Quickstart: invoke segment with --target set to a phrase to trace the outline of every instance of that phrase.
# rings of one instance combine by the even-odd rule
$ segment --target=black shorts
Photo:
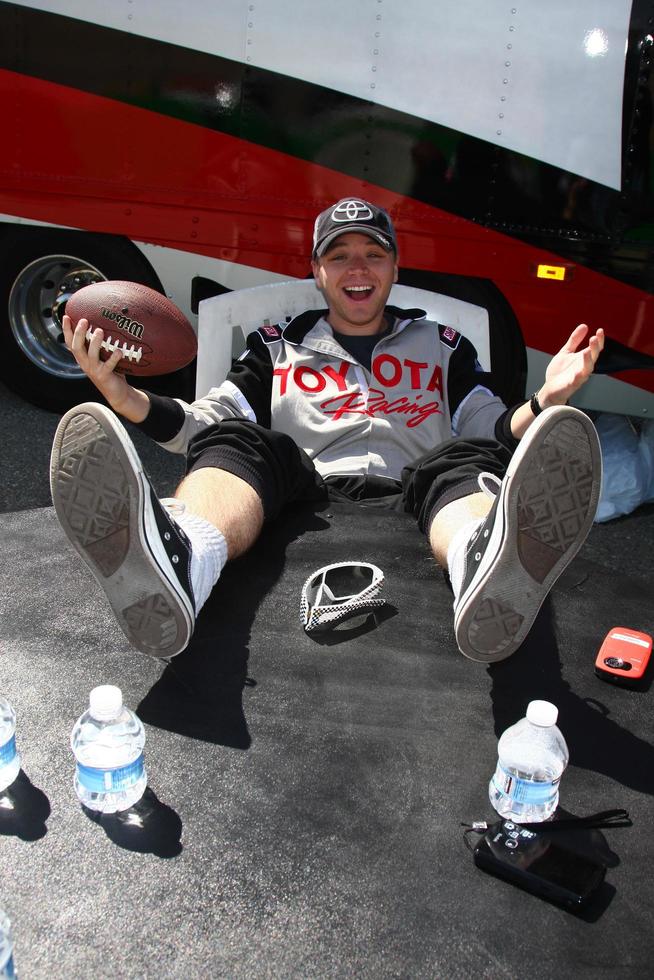
[[[434,514],[447,503],[478,490],[477,478],[481,472],[490,472],[502,478],[512,454],[502,443],[489,439],[450,439],[403,468],[401,481],[365,476],[333,476],[323,479],[306,453],[288,436],[246,420],[227,420],[208,427],[191,440],[187,456],[187,474],[206,467],[218,468],[242,478],[256,491],[262,501],[265,519],[272,520],[289,504],[300,501],[339,499],[360,500],[413,513],[422,531],[427,532]]]

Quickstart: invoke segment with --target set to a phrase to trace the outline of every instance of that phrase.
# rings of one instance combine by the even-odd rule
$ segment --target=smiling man
[[[389,214],[368,201],[349,197],[320,213],[314,227],[312,270],[327,307],[254,332],[223,383],[192,404],[135,390],[116,369],[119,351],[104,363],[99,357],[101,329],[86,346],[87,322],[64,319],[65,343],[114,411],[92,403],[74,408],[62,420],[55,436],[51,473],[53,501],[64,531],[103,587],[120,626],[137,649],[165,660],[182,652],[191,638],[197,614],[217,582],[226,561],[240,556],[255,542],[265,522],[281,518],[284,508],[295,501],[336,497],[358,500],[376,498],[381,506],[400,507],[414,514],[454,591],[454,631],[459,650],[473,660],[492,662],[509,656],[522,644],[548,591],[582,544],[592,524],[599,495],[601,465],[597,435],[588,417],[565,403],[591,374],[604,342],[602,329],[589,338],[586,325],[578,326],[547,368],[544,384],[529,401],[507,409],[480,368],[473,346],[450,326],[429,321],[422,310],[401,310],[387,304],[398,273],[397,239]],[[187,454],[187,474],[172,500],[158,501],[116,411],[171,451]]]

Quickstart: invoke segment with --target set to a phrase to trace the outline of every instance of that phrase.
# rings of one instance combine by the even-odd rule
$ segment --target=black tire
[[[129,241],[120,237],[38,227],[6,225],[0,240],[0,307],[4,312],[2,325],[4,342],[0,364],[0,378],[9,388],[34,405],[59,413],[86,400],[102,400],[96,388],[90,383],[65,347],[61,326],[66,300],[77,289],[94,281],[120,279],[139,282],[163,292],[162,285],[153,269],[139,250]],[[134,379],[134,383],[151,390],[186,396],[188,387],[188,369],[162,378]]]
[[[492,390],[500,396],[508,407],[524,401],[527,372],[526,349],[516,316],[506,299],[493,283],[488,280],[402,268],[399,274],[399,281],[403,284],[425,289],[451,296],[487,308],[489,315]]]

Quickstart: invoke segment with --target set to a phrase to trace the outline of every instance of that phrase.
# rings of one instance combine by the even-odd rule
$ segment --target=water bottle
[[[494,809],[504,818],[520,823],[530,823],[550,819],[558,804],[560,778],[568,762],[569,754],[565,740],[557,726],[558,708],[547,701],[536,700],[529,703],[525,717],[506,730],[499,740],[497,767],[489,785],[489,798]]]
[[[17,980],[17,975],[15,971],[13,959],[13,940],[10,921],[7,915],[0,908],[0,980]]]
[[[71,747],[76,759],[74,783],[76,794],[83,805],[92,810],[108,813],[125,810],[135,804],[143,795],[147,782],[143,751],[145,740],[144,728],[137,716],[124,705],[120,688],[112,685],[101,685],[91,690],[88,710],[77,720],[71,735]]]
[[[15,736],[15,711],[4,697],[0,697],[0,792],[12,784],[20,771],[21,763],[20,756],[16,749]]]

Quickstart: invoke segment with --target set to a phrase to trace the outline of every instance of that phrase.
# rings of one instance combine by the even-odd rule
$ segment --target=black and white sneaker
[[[56,431],[51,458],[51,492],[56,513],[64,531],[103,588],[119,625],[132,644],[141,652],[166,660],[180,653],[189,643],[195,624],[194,600],[190,577],[191,545],[186,535],[160,504],[124,427],[111,411],[96,403],[86,403],[71,409],[62,419]]]
[[[454,624],[457,643],[462,654],[476,661],[495,662],[510,656],[523,643],[548,592],[584,542],[595,517],[601,486],[601,453],[597,433],[590,419],[578,409],[562,406],[544,410],[529,427],[515,451],[490,512],[459,551],[458,560],[464,567],[450,570],[460,583],[454,605]]]

